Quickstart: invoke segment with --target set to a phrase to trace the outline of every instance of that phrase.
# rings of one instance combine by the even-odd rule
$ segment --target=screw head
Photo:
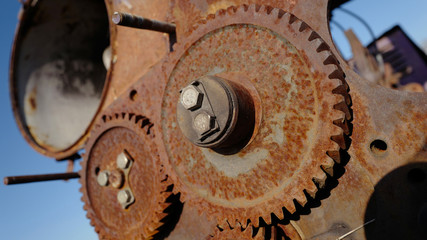
[[[202,104],[203,96],[203,95],[197,87],[192,84],[191,84],[181,90],[180,101],[181,104],[188,110],[194,110],[200,108]]]
[[[123,152],[121,153],[117,156],[116,162],[118,167],[119,168],[124,170],[127,169],[130,165],[131,161]]]
[[[124,190],[119,191],[117,195],[117,199],[120,204],[124,205],[130,202],[132,198],[132,194],[131,193],[128,189],[124,189]]]
[[[109,172],[107,171],[103,171],[99,173],[97,177],[97,181],[100,186],[107,186],[109,182]]]
[[[201,135],[205,134],[211,130],[214,124],[213,117],[208,114],[209,113],[203,112],[196,115],[195,119],[194,117],[193,125],[194,129]]]

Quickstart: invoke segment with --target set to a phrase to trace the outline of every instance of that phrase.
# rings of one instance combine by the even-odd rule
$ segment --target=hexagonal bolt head
[[[130,165],[131,161],[125,154],[125,153],[121,152],[123,153],[120,153],[117,157],[116,161],[117,163],[117,167],[124,170],[128,168]]]
[[[194,110],[200,108],[202,105],[203,98],[203,94],[197,87],[192,84],[191,84],[181,90],[180,101],[181,104],[188,110]]]
[[[109,172],[107,171],[103,171],[99,173],[97,177],[97,181],[100,186],[107,186],[109,183]]]
[[[128,189],[124,189],[124,190],[119,191],[117,195],[117,199],[118,201],[121,205],[125,205],[129,203],[132,199],[132,194]]]
[[[201,135],[208,133],[213,127],[214,125],[214,118],[207,113],[203,112],[201,113],[200,113],[194,118],[193,125],[194,129]]]

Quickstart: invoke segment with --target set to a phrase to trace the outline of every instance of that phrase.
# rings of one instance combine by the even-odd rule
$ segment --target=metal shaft
[[[144,29],[173,34],[175,33],[175,25],[170,23],[153,20],[134,15],[127,13],[118,12],[114,12],[112,16],[112,21],[116,24],[121,26],[125,26],[135,28]]]
[[[71,172],[69,173],[64,173],[50,174],[36,175],[16,176],[5,177],[4,180],[4,184],[7,185],[36,182],[44,181],[59,180],[66,180],[71,179],[78,178],[81,176],[76,172]]]

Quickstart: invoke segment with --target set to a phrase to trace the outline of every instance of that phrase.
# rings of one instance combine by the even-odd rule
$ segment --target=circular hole
[[[380,140],[376,139],[378,140],[374,140],[370,145],[370,148],[373,153],[379,155],[380,155],[384,154],[387,149],[387,145],[384,141]]]
[[[132,90],[129,95],[129,96],[132,101],[135,101],[137,99],[138,95],[138,94],[136,90]]]
[[[86,132],[100,105],[105,84],[107,71],[104,65],[102,56],[109,46],[109,18],[104,1],[100,0],[44,0],[39,2],[25,13],[24,21],[20,23],[12,65],[12,93],[17,105],[15,107],[23,126],[27,127],[26,132],[34,142],[43,148],[56,152],[72,147]],[[87,13],[82,15],[82,9]]]
[[[97,167],[95,169],[95,174],[98,175],[100,171],[100,169],[101,168]]]
[[[415,169],[412,169],[408,172],[407,177],[410,182],[417,183],[423,182],[426,178],[426,174],[422,169],[418,168],[413,168]]]

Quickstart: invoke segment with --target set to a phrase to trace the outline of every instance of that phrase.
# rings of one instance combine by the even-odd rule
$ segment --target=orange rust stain
[[[34,97],[35,96],[31,96],[29,100],[31,108],[33,109],[31,110],[36,110],[37,104],[36,106],[36,101]]]

